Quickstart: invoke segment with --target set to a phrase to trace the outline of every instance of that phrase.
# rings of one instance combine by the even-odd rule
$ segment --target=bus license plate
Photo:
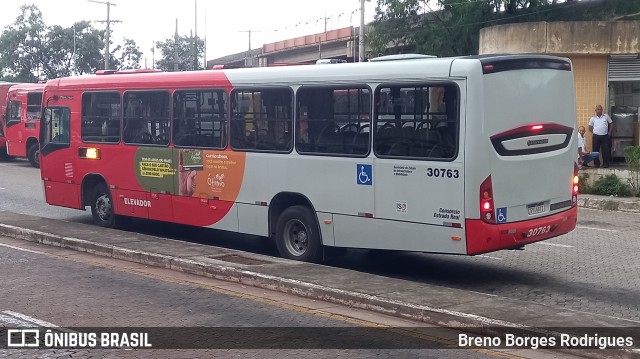
[[[544,203],[535,203],[527,206],[528,212],[529,215],[533,215],[541,213],[543,213],[545,209]]]

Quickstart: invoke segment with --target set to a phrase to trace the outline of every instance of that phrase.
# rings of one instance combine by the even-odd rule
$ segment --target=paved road
[[[443,346],[457,338],[457,333],[447,329],[424,326],[416,329],[417,323],[278,293],[269,293],[235,284],[79,253],[0,237],[0,287],[12,289],[4,292],[0,306],[0,326],[15,326],[16,320],[25,323],[45,322],[68,328],[75,327],[275,327],[303,330],[337,330],[341,328],[407,327],[412,331],[427,330],[431,338],[419,339],[402,334],[410,342],[422,341],[425,347]],[[295,348],[296,344],[280,337],[276,328],[256,333],[279,343],[284,343],[294,348],[272,351],[249,348],[208,350],[107,350],[64,349],[50,350],[0,350],[0,358],[28,358],[36,356],[45,358],[124,357],[186,357],[253,357],[306,358],[325,357],[368,358],[372,357],[492,358],[499,357],[518,358],[566,358],[570,356],[538,350],[404,349],[352,349],[348,350]],[[324,337],[320,334],[319,343],[340,342],[344,338]],[[234,337],[235,343],[243,343],[251,338]],[[392,339],[397,344],[398,337],[394,335],[370,346]],[[222,347],[226,343],[215,342]]]
[[[327,264],[376,274],[449,287],[464,289],[625,319],[640,322],[640,261],[636,258],[640,250],[640,215],[631,213],[608,212],[580,209],[578,229],[567,235],[529,246],[523,251],[503,251],[475,257],[460,257],[443,255],[352,250],[346,257],[334,257]],[[5,210],[84,223],[90,222],[90,213],[49,206],[43,203],[38,171],[30,167],[26,161],[1,163],[0,188],[7,188],[0,191],[0,210]],[[134,221],[129,230],[249,251],[275,255],[273,248],[263,246],[254,238],[202,229],[143,221]]]

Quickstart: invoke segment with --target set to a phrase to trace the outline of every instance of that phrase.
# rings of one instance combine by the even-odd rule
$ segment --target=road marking
[[[40,254],[45,254],[47,253],[31,250],[27,249],[10,245],[2,243],[0,243],[0,246],[9,248],[21,251],[33,253]]]
[[[490,256],[486,255],[479,255],[476,257],[481,257],[486,258],[498,260],[503,260],[503,258]]]
[[[558,244],[554,243],[542,242],[537,242],[540,244],[551,246],[567,248],[574,248],[574,246],[570,245]]]
[[[0,187],[0,190],[6,190],[6,188]]]
[[[598,228],[582,226],[576,226],[576,228],[586,229],[597,230],[611,232],[620,232],[619,230],[615,230],[607,229]]]
[[[52,323],[40,320],[20,313],[7,310],[2,312],[4,314],[9,316],[10,317],[18,319],[23,321],[29,324],[42,327],[56,328],[60,328],[60,327]]]

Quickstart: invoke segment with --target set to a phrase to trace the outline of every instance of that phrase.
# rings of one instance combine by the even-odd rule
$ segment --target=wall
[[[588,129],[588,124],[589,120],[594,114],[595,105],[600,104],[607,110],[606,94],[607,86],[607,64],[608,60],[607,56],[603,55],[595,56],[569,56],[573,65],[576,94],[577,125],[586,127],[585,139],[587,143],[587,150],[591,151],[592,136]]]
[[[537,22],[499,25],[485,28],[480,31],[479,48],[479,54],[504,53],[536,53],[559,54],[627,54],[640,53],[640,21],[591,22],[587,21],[578,21],[576,22]]]

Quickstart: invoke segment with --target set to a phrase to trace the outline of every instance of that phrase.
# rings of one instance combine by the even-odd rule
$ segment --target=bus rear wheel
[[[102,227],[111,228],[115,228],[115,217],[112,198],[109,190],[105,183],[98,183],[95,187],[92,197],[91,204],[91,210],[94,223]]]
[[[39,145],[37,142],[30,145],[27,151],[27,156],[29,161],[32,166],[36,168],[40,168],[40,159],[39,157],[40,153],[39,149]]]
[[[314,214],[308,207],[297,205],[288,208],[279,216],[276,227],[275,241],[278,251],[282,257],[301,261],[317,263],[322,262],[322,245],[321,238]]]

